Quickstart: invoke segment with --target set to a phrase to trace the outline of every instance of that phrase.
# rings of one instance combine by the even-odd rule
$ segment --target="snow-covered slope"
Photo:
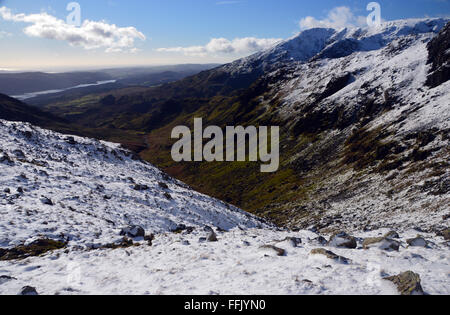
[[[204,242],[198,240],[206,234],[200,231],[187,235],[169,233],[158,235],[152,245],[112,250],[72,251],[66,254],[61,251],[49,253],[43,257],[34,257],[18,262],[14,261],[0,262],[0,274],[8,277],[0,280],[0,294],[17,294],[25,286],[32,286],[41,294],[51,295],[58,294],[140,294],[159,295],[163,294],[248,295],[286,294],[290,295],[321,294],[398,294],[396,287],[384,278],[411,270],[421,276],[421,287],[428,294],[450,294],[449,269],[450,251],[441,238],[430,235],[424,235],[430,243],[429,247],[408,247],[405,240],[416,235],[418,231],[410,231],[401,235],[401,250],[388,252],[375,247],[365,251],[360,245],[357,249],[334,248],[321,245],[317,240],[318,235],[310,231],[290,232],[279,232],[266,229],[234,230],[226,233],[218,232],[218,242]],[[325,248],[340,256],[349,259],[346,263],[310,253],[317,248]],[[389,230],[381,230],[358,234],[359,237],[372,237],[382,235]],[[282,257],[269,248],[260,248],[265,245],[273,245],[286,251]],[[287,237],[300,238],[302,242],[294,247]]]
[[[46,238],[69,241],[69,246],[81,245],[86,247],[111,243],[122,238],[119,234],[122,228],[131,225],[136,225],[144,228],[148,234],[171,231],[182,225],[193,227],[210,226],[228,230],[238,227],[245,228],[257,227],[265,225],[261,220],[222,202],[195,192],[185,185],[168,177],[152,165],[133,159],[132,154],[122,149],[118,145],[85,138],[71,137],[34,127],[28,124],[0,121],[0,248],[7,248],[30,242],[38,238]]]

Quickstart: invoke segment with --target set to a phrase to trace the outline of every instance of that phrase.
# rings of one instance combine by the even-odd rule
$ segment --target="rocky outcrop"
[[[398,290],[401,295],[423,295],[424,293],[423,289],[421,285],[421,279],[419,275],[411,271],[407,271],[398,275],[390,277],[384,278],[384,279],[392,282],[396,285]]]
[[[428,49],[429,55],[428,62],[431,66],[430,73],[427,79],[427,85],[433,88],[438,86],[447,81],[450,80],[450,22],[441,31],[439,35],[431,41],[428,45]]]

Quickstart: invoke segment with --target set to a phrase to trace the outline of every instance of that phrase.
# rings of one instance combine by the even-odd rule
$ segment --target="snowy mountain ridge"
[[[234,75],[251,72],[261,68],[265,70],[272,69],[279,65],[278,63],[304,63],[309,61],[312,57],[329,58],[343,57],[343,55],[349,55],[356,51],[367,51],[380,49],[399,37],[406,36],[411,36],[429,33],[437,34],[445,25],[450,19],[446,18],[428,18],[426,19],[407,19],[385,22],[379,27],[352,27],[340,29],[324,28],[316,28],[305,30],[294,36],[280,43],[269,49],[238,60],[228,65],[223,66],[224,70]],[[336,50],[341,53],[336,55]],[[335,52],[333,56],[330,52]]]

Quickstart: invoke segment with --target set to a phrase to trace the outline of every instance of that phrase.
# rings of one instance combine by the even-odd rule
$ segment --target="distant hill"
[[[18,100],[3,94],[0,94],[0,119],[11,121],[17,121],[28,122],[39,126],[46,125],[62,124],[67,123],[67,121],[52,114],[42,111],[36,107],[30,106]]]
[[[10,96],[55,89],[64,89],[76,86],[82,84],[92,84],[101,81],[110,80],[111,76],[107,74],[99,72],[80,72],[58,73],[28,72],[23,73],[0,73],[0,93],[6,94]]]

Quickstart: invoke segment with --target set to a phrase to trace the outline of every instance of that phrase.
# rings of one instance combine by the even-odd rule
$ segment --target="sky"
[[[67,11],[70,0],[0,0],[0,70],[32,70],[97,68],[115,66],[150,65],[192,63],[225,63],[267,48],[308,28],[322,26],[328,27],[365,26],[366,18],[370,13],[367,9],[370,0],[321,1],[287,0],[100,0],[79,0],[75,2],[80,6],[72,6]],[[379,0],[382,21],[387,21],[396,19],[450,16],[450,0]]]

